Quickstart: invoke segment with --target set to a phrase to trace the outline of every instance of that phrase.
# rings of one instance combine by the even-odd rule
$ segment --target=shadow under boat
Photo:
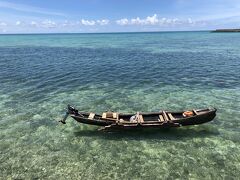
[[[90,130],[88,129],[79,131],[75,131],[74,134],[75,136],[84,137],[98,137],[111,140],[121,140],[125,139],[130,140],[143,140],[147,139],[166,140],[179,140],[188,138],[205,137],[215,136],[219,135],[219,130],[214,127],[208,125],[204,125],[200,127],[188,127],[173,129],[172,128],[166,129],[161,129],[161,131],[158,130],[160,129],[137,129],[133,131],[132,129],[123,131],[119,130],[111,131],[97,131],[94,129]]]

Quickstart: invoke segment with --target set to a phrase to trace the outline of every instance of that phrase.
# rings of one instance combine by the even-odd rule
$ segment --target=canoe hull
[[[85,124],[100,126],[107,126],[113,124],[113,122],[104,120],[95,119],[91,119],[91,120],[87,118],[81,117],[75,115],[71,115],[71,117],[77,121],[77,122]]]
[[[177,120],[179,121],[177,122],[183,126],[196,125],[206,123],[211,121],[215,118],[216,114],[216,110],[212,110],[214,111],[210,111],[209,113],[197,115],[197,116],[181,119]]]
[[[148,121],[131,123],[129,122],[122,122],[118,120],[112,120],[102,118],[98,114],[97,118],[93,118],[89,119],[88,116],[91,113],[84,113],[87,115],[83,116],[75,113],[70,113],[70,116],[78,122],[80,123],[99,126],[103,126],[107,129],[132,129],[153,128],[168,128],[179,127],[184,126],[197,125],[209,122],[211,121],[215,118],[216,114],[216,109],[205,109],[203,110],[198,110],[199,114],[189,117],[184,117],[166,121],[162,122],[158,121]],[[154,112],[156,113],[141,113],[141,115],[145,116],[153,114],[153,115],[158,114],[160,113],[158,112]],[[168,113],[172,113],[173,115],[177,114],[181,114],[183,112],[166,112]],[[130,116],[135,114],[128,114]]]

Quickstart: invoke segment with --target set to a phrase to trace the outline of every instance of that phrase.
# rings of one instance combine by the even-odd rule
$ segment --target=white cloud
[[[131,20],[125,19],[127,18],[121,19],[116,21],[117,24],[122,25],[154,25],[158,24],[159,20],[156,14],[152,15],[154,16],[149,16],[143,19],[138,18],[140,17],[134,18],[132,18]]]
[[[17,21],[15,24],[17,25],[15,26],[19,26],[23,23],[20,21]]]
[[[8,25],[4,22],[0,22],[0,26],[6,26]]]
[[[187,18],[189,19],[187,20],[189,24],[194,24],[194,22],[191,18]]]
[[[34,21],[33,21],[29,24],[32,26],[37,27],[38,25],[38,23]]]
[[[15,25],[18,26],[24,27],[28,25],[23,21],[22,21],[19,20],[15,22]]]
[[[128,25],[139,25],[144,26],[148,25],[153,26],[157,25],[162,26],[170,26],[183,25],[181,24],[188,25],[194,25],[198,22],[192,20],[191,18],[185,19],[186,20],[181,20],[177,18],[169,18],[161,17],[163,18],[158,18],[157,14],[152,15],[154,16],[147,16],[147,17],[142,19],[140,18],[139,17],[130,19],[130,20],[126,18],[118,20],[115,22],[119,25],[123,25],[121,26]]]
[[[143,24],[143,20],[141,20],[138,16],[137,18],[133,19],[135,18],[131,19],[130,23],[134,25],[139,25]],[[129,21],[124,21],[127,22]]]
[[[45,20],[41,22],[41,26],[45,28],[53,28],[57,27],[57,24],[53,21],[49,20]]]
[[[152,15],[154,16],[149,16],[144,19],[140,19],[139,17],[131,19],[131,21],[129,21],[129,24],[136,25],[154,25],[158,24],[159,20],[156,14]]]
[[[65,21],[65,22],[60,25],[64,27],[65,27],[70,25],[68,21]]]
[[[149,16],[143,21],[147,24],[149,24],[154,25],[158,23],[159,22],[158,18],[156,14],[152,15],[154,16]]]
[[[96,20],[88,20],[82,19],[80,22],[81,25],[89,26],[93,26],[98,24],[99,25],[103,26],[104,25],[108,25],[109,24],[109,20],[108,19]]]
[[[105,19],[101,20],[97,20],[97,23],[100,25],[108,25],[109,24],[109,20],[108,19]]]
[[[91,26],[95,25],[97,23],[95,21],[91,20],[86,20],[82,19],[81,22],[82,25]]]
[[[123,19],[118,20],[115,22],[119,25],[128,25],[129,24],[129,20],[125,18]]]
[[[66,27],[71,27],[81,25],[81,22],[76,21],[78,22],[74,21],[70,21],[66,20],[58,25],[61,25],[59,26]]]
[[[63,21],[58,20],[54,21],[49,19],[43,20],[38,20],[32,19],[27,22],[26,19],[20,19],[13,24],[10,22],[6,22],[0,21],[0,29],[6,29],[7,24],[10,24],[13,29],[15,25],[16,30],[23,30],[28,28],[32,28],[31,30],[41,30],[45,29],[56,28],[53,30],[69,31],[73,30],[77,31],[80,27],[87,26],[83,30],[90,31],[97,31],[102,30],[103,26],[107,25],[111,22],[107,19],[90,20],[82,19],[80,21],[62,20]],[[176,18],[172,18],[158,17],[155,13],[154,15],[143,18],[138,17],[129,19],[125,18],[120,19],[115,21],[116,24],[123,26],[131,26],[137,30],[146,29],[159,29],[160,27],[165,28],[193,28],[204,27],[210,24],[215,25],[210,21],[202,21],[198,20],[196,21],[190,18],[180,19]]]

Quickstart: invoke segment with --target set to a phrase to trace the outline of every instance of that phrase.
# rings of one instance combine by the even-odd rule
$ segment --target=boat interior
[[[124,123],[148,123],[161,122],[172,121],[176,121],[179,119],[190,117],[198,115],[205,113],[209,111],[209,109],[197,110],[194,109],[190,111],[176,112],[171,112],[165,111],[150,113],[142,113],[138,112],[135,114],[125,114],[114,112],[105,112],[100,115],[93,113],[82,113],[80,114],[84,116],[83,117],[88,119],[91,120],[91,119],[102,120],[116,121]]]

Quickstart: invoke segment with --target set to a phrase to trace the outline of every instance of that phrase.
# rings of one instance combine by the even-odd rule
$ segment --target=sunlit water
[[[4,179],[8,178],[23,179],[42,178],[63,179],[67,178],[98,179],[177,179],[236,179],[240,177],[240,48],[240,36],[236,33],[184,32],[172,33],[134,33],[112,34],[71,34],[49,35],[0,35],[0,178]],[[64,115],[64,109],[67,104],[71,104],[84,111],[101,112],[107,110],[119,111],[124,112],[195,109],[199,108],[214,107],[218,109],[215,120],[207,124],[181,129],[106,133],[97,131],[97,127],[80,124],[69,118],[66,125],[59,124],[58,120]]]

